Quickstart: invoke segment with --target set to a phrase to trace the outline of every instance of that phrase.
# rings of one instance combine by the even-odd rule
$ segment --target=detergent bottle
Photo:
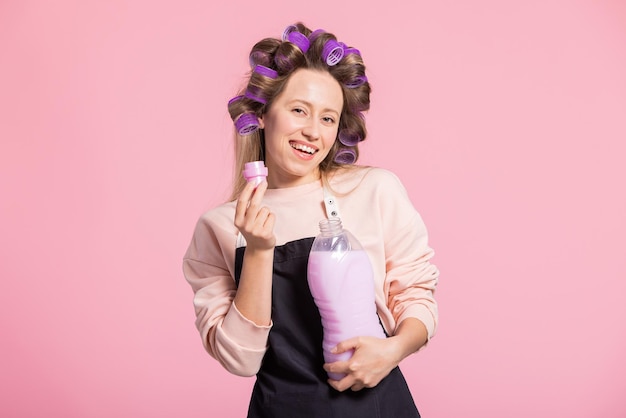
[[[325,362],[346,361],[352,356],[353,350],[339,354],[334,354],[329,351],[340,342],[358,336],[371,336],[381,338],[386,337],[376,312],[373,270],[366,252],[354,236],[343,227],[340,219],[325,219],[319,222],[320,232],[313,243],[308,262],[308,284],[312,295],[320,313],[323,330],[323,340],[322,345]],[[346,375],[328,372],[330,379],[338,380]]]

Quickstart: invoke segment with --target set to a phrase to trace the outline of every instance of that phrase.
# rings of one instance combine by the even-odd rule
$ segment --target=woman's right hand
[[[273,257],[276,240],[273,229],[275,217],[266,206],[260,206],[267,187],[267,182],[263,181],[255,190],[253,182],[246,185],[239,197],[236,206],[234,223],[246,240],[246,246],[238,289],[234,299],[234,303],[241,314],[249,320],[260,326],[267,326],[271,324],[272,275],[273,267]]]
[[[263,197],[268,186],[267,182],[264,181],[255,188],[254,184],[251,182],[246,185],[239,197],[236,206],[234,223],[246,240],[248,249],[253,250],[266,250],[273,249],[276,243],[276,239],[273,231],[274,227],[275,217],[266,206],[261,206]]]

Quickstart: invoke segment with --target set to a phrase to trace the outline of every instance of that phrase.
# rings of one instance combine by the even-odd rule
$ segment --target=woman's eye
[[[334,118],[330,117],[325,117],[323,118],[324,122],[331,124],[333,124],[335,122]]]
[[[294,107],[293,112],[300,114],[303,114],[304,112],[304,110],[300,108],[295,108]]]

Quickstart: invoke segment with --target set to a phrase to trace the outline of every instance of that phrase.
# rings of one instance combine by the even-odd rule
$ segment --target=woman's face
[[[289,79],[283,91],[276,97],[266,113],[262,117],[260,122],[265,134],[265,158],[268,169],[268,182],[270,188],[290,187],[308,183],[320,179],[319,165],[328,154],[337,136],[340,117],[343,106],[343,93],[339,84],[328,72],[306,69],[295,70]]]

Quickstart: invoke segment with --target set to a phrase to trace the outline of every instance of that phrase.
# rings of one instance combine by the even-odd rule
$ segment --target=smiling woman
[[[343,101],[342,91],[339,84],[328,72],[306,69],[294,71],[284,89],[276,98],[267,112],[260,119],[260,127],[264,129],[266,164],[269,171],[268,180],[269,188],[289,187],[311,182],[320,179],[319,166],[326,158],[335,143]]]
[[[183,261],[184,273],[195,294],[196,323],[207,351],[233,374],[257,377],[249,407],[248,417],[340,416],[377,417],[420,417],[398,363],[425,345],[435,332],[438,314],[434,293],[440,273],[430,261],[433,255],[424,225],[397,176],[384,169],[356,165],[359,143],[367,137],[363,112],[369,109],[370,88],[360,52],[322,30],[312,31],[302,24],[288,26],[281,39],[264,39],[255,45],[249,55],[252,69],[248,85],[227,106],[235,125],[237,173],[249,162],[263,160],[268,169],[267,181],[246,183],[242,176],[235,177],[232,200],[205,213],[200,219]],[[344,360],[325,363],[322,347],[323,330],[318,310],[307,283],[307,263],[320,220],[339,217],[343,223],[362,244],[372,269],[381,337],[357,336],[340,342],[331,350],[333,354],[352,353]],[[371,286],[371,282],[363,281],[353,286]],[[327,376],[344,376],[335,381]]]
[[[358,143],[364,140],[367,134],[363,113],[369,109],[370,88],[360,51],[341,42],[332,34],[320,29],[312,31],[300,23],[286,27],[281,39],[267,38],[256,43],[248,56],[252,69],[248,83],[243,90],[228,103],[228,110],[236,126],[235,139],[236,173],[240,172],[247,161],[265,159],[264,143],[266,139],[266,129],[258,129],[267,111],[273,108],[273,102],[280,99],[287,100],[282,94],[293,78],[310,78],[297,75],[306,69],[308,74],[318,73],[316,79],[321,82],[325,79],[329,86],[322,86],[311,79],[290,88],[298,89],[297,96],[292,92],[293,107],[290,111],[304,113],[314,104],[320,106],[326,98],[326,94],[339,93],[341,103],[328,103],[327,111],[336,113],[323,116],[328,124],[331,117],[335,123],[335,140],[326,158],[317,160],[323,180],[326,172],[354,163],[358,158]],[[235,177],[231,200],[237,199],[245,186],[243,179]],[[327,93],[319,88],[331,86]],[[308,140],[303,145],[311,146]]]

